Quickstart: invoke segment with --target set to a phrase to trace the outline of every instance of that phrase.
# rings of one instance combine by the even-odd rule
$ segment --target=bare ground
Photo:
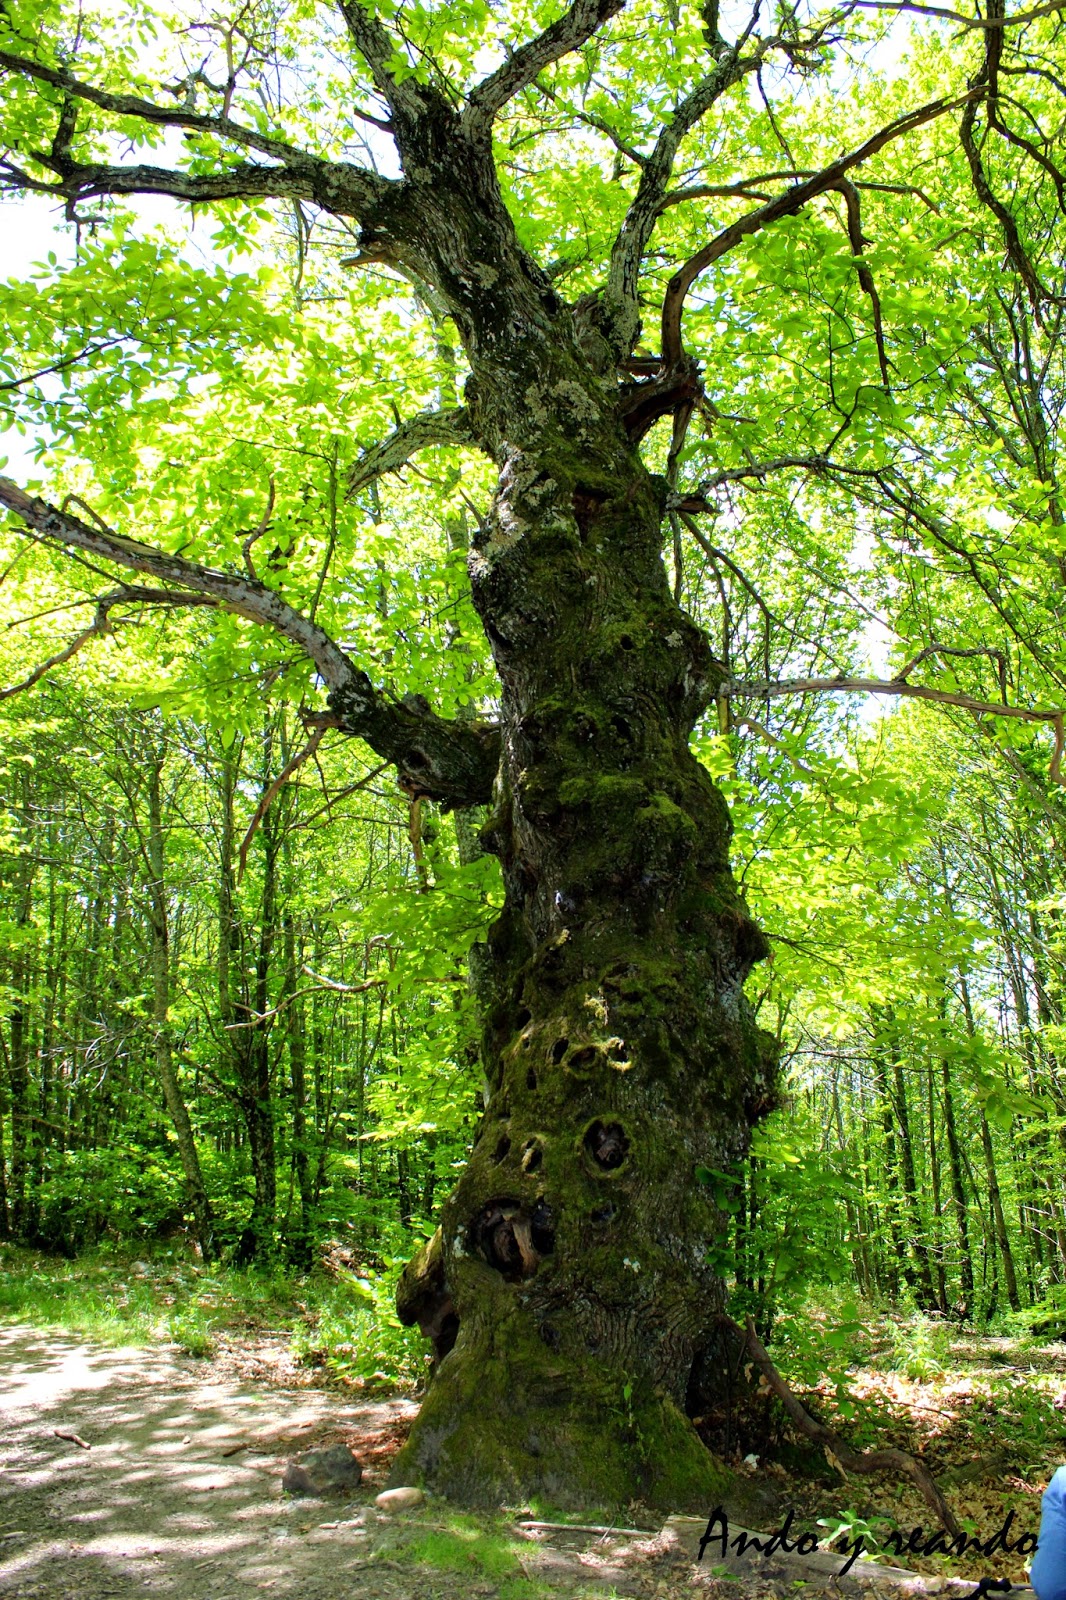
[[[280,1479],[287,1457],[311,1444],[345,1440],[366,1467],[366,1500],[381,1487],[388,1461],[416,1406],[398,1397],[351,1405],[314,1388],[291,1391],[242,1383],[166,1349],[94,1347],[61,1335],[10,1325],[0,1328],[0,1594],[51,1599],[157,1594],[180,1600],[221,1599],[254,1590],[299,1594],[307,1600],[363,1586],[342,1581],[366,1560],[367,1505],[293,1501],[281,1493]],[[87,1449],[63,1434],[78,1435]]]
[[[79,1341],[65,1334],[0,1324],[0,1595],[15,1600],[98,1600],[156,1595],[167,1600],[246,1600],[251,1593],[319,1600],[365,1595],[388,1600],[461,1600],[484,1595],[506,1600],[618,1595],[650,1600],[744,1595],[745,1600],[796,1593],[796,1584],[840,1594],[843,1587],[808,1565],[777,1570],[748,1556],[725,1582],[692,1565],[700,1527],[668,1527],[661,1536],[639,1539],[526,1529],[517,1571],[489,1582],[484,1571],[443,1570],[425,1555],[425,1539],[455,1526],[433,1503],[398,1520],[377,1512],[373,1503],[417,1407],[407,1396],[360,1397],[309,1386],[306,1370],[289,1372],[273,1341],[235,1341],[211,1364],[165,1347],[115,1349]],[[287,1460],[311,1447],[341,1441],[349,1445],[364,1466],[364,1483],[353,1497],[338,1501],[289,1498],[279,1487]],[[901,1600],[900,1578],[879,1568],[860,1587]],[[924,1590],[965,1591],[966,1586],[935,1579]]]
[[[157,1595],[168,1600],[243,1600],[256,1593],[312,1600],[365,1595],[390,1600],[465,1600],[472,1595],[630,1595],[647,1597],[667,1593],[659,1551],[652,1551],[632,1574],[617,1565],[599,1540],[600,1550],[552,1548],[532,1536],[521,1582],[485,1582],[479,1573],[442,1572],[410,1559],[410,1539],[440,1527],[432,1504],[399,1520],[377,1512],[372,1502],[417,1408],[413,1399],[395,1396],[362,1400],[307,1386],[306,1376],[293,1373],[294,1387],[280,1387],[277,1351],[234,1346],[212,1364],[182,1356],[172,1348],[111,1348],[28,1327],[0,1324],[0,1595],[16,1600],[98,1600]],[[286,1461],[310,1447],[341,1441],[351,1446],[365,1469],[361,1490],[344,1500],[292,1499],[279,1488]]]

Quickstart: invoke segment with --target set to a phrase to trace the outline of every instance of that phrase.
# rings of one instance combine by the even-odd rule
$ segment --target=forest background
[[[882,160],[866,194],[863,279],[841,194],[749,240],[691,308],[692,338],[720,348],[706,417],[672,461],[669,427],[649,437],[649,456],[711,488],[714,516],[672,515],[671,583],[738,682],[860,681],[856,693],[769,694],[719,704],[699,727],[697,749],[732,805],[734,872],[773,949],[748,986],[759,1020],[781,1043],[789,1090],[737,1169],[697,1173],[733,1221],[717,1249],[735,1311],[797,1349],[813,1303],[842,1348],[873,1305],[1015,1331],[1066,1327],[1066,1116],[1061,753],[1063,524],[1057,489],[1057,433],[1066,384],[1056,148],[1063,114],[1057,15],[1026,25],[1028,135],[1044,159],[1005,141],[996,157],[1035,268],[1058,295],[1041,309],[974,190],[963,154],[933,128]],[[84,626],[97,579],[9,527],[0,540],[0,1236],[11,1243],[10,1309],[30,1303],[21,1249],[61,1258],[175,1252],[304,1285],[328,1267],[344,1291],[292,1316],[299,1351],[344,1373],[420,1375],[424,1346],[391,1311],[392,1282],[464,1164],[483,1105],[470,967],[501,899],[497,865],[477,841],[482,815],[410,799],[367,747],[302,721],[307,685],[284,646],[219,613],[145,612]],[[114,200],[57,232],[56,247],[3,290],[8,337],[0,357],[0,407],[38,486],[108,522],[147,494],[170,539],[222,510],[228,544],[296,583],[383,683],[461,716],[492,713],[496,679],[464,582],[467,548],[490,492],[481,458],[442,446],[395,473],[352,488],[353,461],[392,425],[387,396],[399,381],[413,409],[456,401],[464,366],[446,322],[395,272],[354,260],[347,227],[303,207],[205,206],[190,231],[173,206]],[[730,135],[747,166],[715,204],[749,203],[781,167],[800,173],[937,88],[945,53],[971,47],[950,23],[925,20],[888,47],[876,16],[771,103],[753,88]],[[529,201],[527,231],[553,245],[569,293],[616,215],[621,152],[602,136],[610,98],[591,47],[519,107],[511,148],[532,128],[566,152],[551,203],[572,216],[567,240],[548,240],[548,213]],[[835,406],[856,450],[857,488],[812,462]],[[173,1307],[170,1331],[209,1348],[211,1298]],[[854,374],[876,349],[894,381],[879,388]],[[138,6],[131,52],[154,50],[151,12]],[[900,697],[934,675],[939,705]],[[344,579],[324,597],[321,573],[339,552]]]

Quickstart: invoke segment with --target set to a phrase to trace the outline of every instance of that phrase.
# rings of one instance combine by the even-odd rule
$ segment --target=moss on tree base
[[[508,1331],[497,1328],[492,1340],[474,1341],[461,1333],[456,1347],[441,1363],[408,1442],[396,1458],[389,1482],[396,1484],[416,1482],[463,1504],[478,1506],[519,1505],[536,1498],[563,1508],[601,1508],[610,1513],[636,1501],[658,1509],[699,1511],[715,1505],[729,1490],[733,1476],[707,1450],[674,1400],[653,1390],[640,1394],[625,1376],[590,1361],[579,1369],[547,1352],[510,1350],[506,1363],[494,1358],[488,1345]]]

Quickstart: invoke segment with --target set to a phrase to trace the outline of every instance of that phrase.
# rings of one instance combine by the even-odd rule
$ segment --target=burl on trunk
[[[635,1498],[676,1508],[711,1504],[724,1476],[685,1416],[691,1378],[724,1297],[707,1252],[723,1221],[694,1175],[698,1164],[722,1169],[744,1150],[752,1123],[774,1100],[772,1042],[755,1027],[741,986],[765,948],[729,872],[727,805],[688,746],[693,727],[721,675],[697,626],[672,600],[661,557],[662,482],[645,471],[627,434],[616,398],[574,351],[569,360],[555,353],[512,411],[496,504],[470,558],[473,590],[502,683],[502,754],[495,811],[483,837],[503,863],[507,903],[489,938],[490,993],[483,1036],[488,1099],[469,1165],[444,1208],[439,1232],[403,1274],[399,1313],[433,1339],[437,1370],[394,1479],[418,1478],[465,1501],[520,1501],[537,1494],[557,1503],[619,1505]]]

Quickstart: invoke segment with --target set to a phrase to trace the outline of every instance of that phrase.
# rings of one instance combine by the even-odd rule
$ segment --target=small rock
[[[347,1446],[340,1444],[323,1449],[311,1451],[300,1460],[289,1463],[282,1480],[282,1488],[292,1495],[323,1495],[333,1492],[348,1491],[358,1486],[362,1477],[362,1466]]]
[[[383,1510],[391,1512],[409,1510],[424,1504],[424,1496],[421,1489],[411,1486],[406,1486],[383,1491],[375,1499],[376,1506]]]

